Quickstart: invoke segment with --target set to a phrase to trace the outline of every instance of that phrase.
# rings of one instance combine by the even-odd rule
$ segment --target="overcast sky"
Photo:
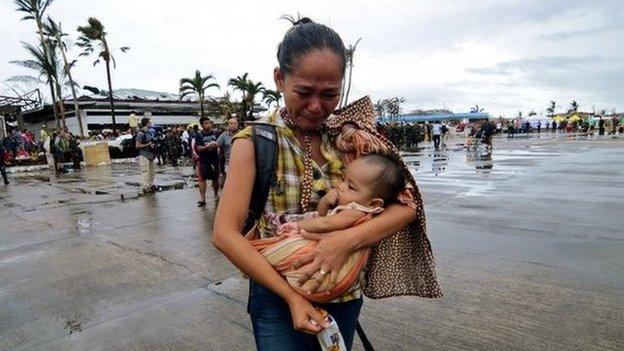
[[[369,94],[375,100],[395,96],[405,96],[404,110],[446,107],[456,112],[465,112],[477,103],[493,115],[515,115],[519,110],[543,112],[551,100],[556,100],[560,110],[567,109],[571,100],[578,100],[583,111],[624,109],[624,0],[602,1],[503,1],[499,0],[459,1],[272,1],[120,0],[56,0],[47,11],[75,40],[77,26],[86,24],[88,17],[95,16],[105,25],[110,44],[115,47],[128,46],[132,49],[126,53],[116,52],[117,69],[113,71],[113,87],[177,92],[179,78],[193,76],[195,69],[215,75],[223,91],[210,91],[211,96],[222,94],[229,79],[248,71],[251,79],[274,89],[271,72],[276,65],[276,47],[290,23],[278,18],[284,14],[302,14],[334,28],[347,44],[363,38],[356,51],[351,98]],[[22,21],[12,1],[1,0],[0,8],[0,92],[8,92],[5,80],[12,76],[31,73],[7,61],[28,58],[19,41],[37,42],[34,21]],[[105,66],[92,66],[93,58],[81,58],[74,75],[79,84],[106,88]]]

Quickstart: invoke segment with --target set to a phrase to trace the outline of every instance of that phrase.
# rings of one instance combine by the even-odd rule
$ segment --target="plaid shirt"
[[[263,214],[259,220],[258,227],[261,239],[276,235],[277,227],[266,218],[265,213],[296,214],[303,213],[300,203],[301,183],[304,173],[304,149],[295,136],[292,130],[285,125],[276,112],[260,123],[267,123],[275,126],[278,141],[276,174],[277,182],[270,190]],[[321,167],[313,160],[313,183],[311,197],[309,203],[309,209],[315,209],[320,199],[333,187],[344,180],[344,172],[346,165],[342,160],[339,152],[334,146],[330,136],[326,133],[322,133],[321,153],[327,162]],[[344,302],[361,297],[361,289],[362,279],[359,279],[349,291],[332,302]],[[253,135],[250,125],[239,132],[233,139],[247,139],[251,140]],[[362,273],[361,278],[365,277]]]

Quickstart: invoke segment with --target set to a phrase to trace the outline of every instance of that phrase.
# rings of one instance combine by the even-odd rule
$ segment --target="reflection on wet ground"
[[[593,140],[597,137],[584,134],[550,134],[544,133],[531,138],[507,139],[503,137],[495,138],[492,151],[479,143],[475,149],[467,150],[459,138],[438,150],[433,149],[429,143],[422,143],[416,152],[404,152],[403,157],[420,185],[428,185],[445,184],[445,187],[453,186],[463,188],[466,192],[473,193],[484,183],[505,180],[523,171],[527,167],[544,158],[560,156],[567,153],[566,149],[552,151],[549,142]],[[141,181],[138,164],[131,159],[118,161],[111,166],[87,167],[80,170],[70,170],[68,174],[55,175],[43,167],[34,167],[33,171],[12,173],[14,180],[23,184],[37,184],[44,182],[52,184],[73,193],[106,194],[123,195],[124,199],[133,198],[140,195]],[[156,167],[156,184],[160,191],[174,190],[197,186],[193,169],[189,167]],[[544,142],[546,146],[539,145]]]

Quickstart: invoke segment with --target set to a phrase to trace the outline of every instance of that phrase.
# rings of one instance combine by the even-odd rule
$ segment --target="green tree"
[[[398,120],[399,116],[400,116],[402,111],[401,104],[406,102],[406,99],[403,97],[394,97],[392,98],[387,100],[386,105],[386,109],[390,117],[392,117],[395,121]]]
[[[17,6],[17,11],[27,14],[20,20],[34,20],[36,23],[40,41],[40,44],[47,61],[51,61],[48,53],[50,50],[44,37],[43,24],[43,18],[46,10],[54,0],[14,0],[14,2]],[[46,81],[48,81],[55,119],[56,125],[59,126],[59,114],[55,96],[54,85],[54,81],[52,76],[48,76]]]
[[[550,100],[550,105],[546,110],[547,112],[550,117],[553,117],[556,106],[556,105],[555,101]]]
[[[265,89],[264,93],[263,94],[263,100],[267,105],[270,109],[270,107],[274,102],[277,106],[278,110],[280,106],[279,100],[280,102],[281,97],[281,93],[278,91],[269,89]]]
[[[180,99],[192,94],[197,95],[198,100],[200,103],[200,116],[204,118],[204,112],[205,94],[206,90],[212,87],[221,88],[217,83],[211,83],[210,81],[216,78],[212,75],[202,76],[200,70],[196,70],[194,77],[190,78],[182,78],[179,83],[180,85],[179,89],[180,95]]]
[[[388,104],[388,100],[386,99],[381,100],[380,98],[374,106],[375,109],[378,117],[384,117],[386,114]]]
[[[114,107],[113,89],[111,79],[110,64],[111,60],[113,64],[113,68],[116,68],[116,63],[109,45],[106,38],[107,34],[103,25],[99,20],[93,17],[89,17],[87,26],[79,26],[76,30],[81,34],[78,39],[77,45],[85,50],[79,56],[88,56],[96,51],[97,57],[93,64],[95,67],[100,61],[100,57],[105,63],[106,69],[110,103],[111,107],[111,113],[113,128],[113,135],[117,135],[116,123]],[[119,49],[123,52],[129,51],[129,47],[120,47]]]
[[[242,126],[244,122],[247,111],[247,105],[246,88],[249,82],[248,78],[248,74],[246,71],[242,76],[238,76],[229,80],[228,85],[233,87],[234,91],[240,91],[242,94],[241,106],[241,110],[239,113],[239,124]]]
[[[576,113],[578,110],[580,106],[577,101],[573,100],[570,104],[570,107],[569,112],[574,113]]]
[[[68,78],[74,105],[74,113],[77,119],[81,136],[85,136],[84,130],[79,108],[75,86],[76,86],[71,74],[71,69],[77,61],[68,62],[67,55],[67,45],[63,40],[63,38],[69,35],[62,31],[61,23],[55,23],[49,16],[44,27],[47,35],[51,38],[51,42],[54,48],[58,49],[61,54],[63,60],[64,74]]]
[[[484,111],[484,108],[480,108],[478,104],[473,107],[471,107],[470,112],[471,113],[479,113]]]
[[[59,68],[59,63],[53,51],[46,55],[42,48],[23,42],[22,43],[23,47],[29,52],[32,58],[30,59],[19,61],[10,61],[10,63],[19,65],[36,71],[39,73],[39,77],[45,77],[47,83],[51,84],[56,87],[56,91],[53,87],[52,93],[58,93],[58,98],[62,103],[61,86],[61,82],[58,74]],[[57,126],[63,128],[65,127],[64,114],[64,109],[61,103],[59,107],[61,111],[61,115],[60,124],[57,119]]]
[[[231,117],[232,113],[234,113],[236,109],[235,102],[232,101],[231,95],[230,93],[226,91],[226,92],[220,100],[219,98],[218,104],[220,112],[220,114],[226,118],[226,119]]]
[[[253,82],[252,80],[248,80],[248,82],[245,88],[247,100],[248,111],[247,118],[252,121],[253,117],[253,109],[255,102],[255,97],[259,94],[263,94],[265,90],[264,86],[263,86],[262,82]]]

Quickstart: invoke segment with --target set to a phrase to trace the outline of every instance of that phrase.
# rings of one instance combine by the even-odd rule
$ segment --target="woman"
[[[298,213],[315,208],[318,200],[343,178],[344,164],[322,125],[338,105],[345,68],[345,47],[337,33],[325,26],[305,18],[293,24],[279,46],[277,55],[279,66],[274,71],[274,79],[278,90],[284,95],[285,110],[272,121],[275,126],[278,140],[277,181],[270,191],[264,211]],[[255,157],[250,127],[237,135],[233,143],[230,161],[231,172],[227,179],[215,220],[213,242],[238,268],[251,278],[248,308],[252,321],[256,345],[259,350],[313,350],[318,347],[315,336],[326,324],[319,311],[288,284],[241,234],[249,205],[255,178]],[[302,277],[301,282],[327,275],[333,277],[351,254],[359,249],[372,246],[405,227],[417,217],[425,220],[421,209],[392,204],[380,215],[356,227],[317,236],[310,234],[309,238],[319,240],[317,247],[297,263]],[[352,344],[355,327],[362,303],[362,286],[358,284],[333,303],[318,305],[331,314],[337,322],[348,349]],[[409,294],[440,296],[439,289],[432,293],[415,292],[412,287],[425,285],[408,279],[398,289],[375,297]],[[271,236],[272,229],[262,215],[259,224],[261,237]],[[414,241],[426,240],[423,224],[422,235]]]

